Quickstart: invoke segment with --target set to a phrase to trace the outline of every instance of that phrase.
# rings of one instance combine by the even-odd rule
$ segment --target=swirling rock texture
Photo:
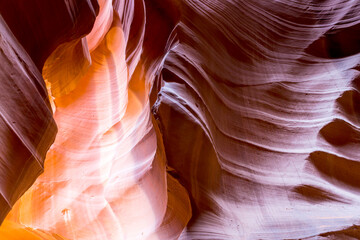
[[[360,2],[356,0],[295,1],[115,0],[40,0],[24,1],[1,1],[0,37],[1,57],[0,129],[2,142],[0,176],[1,182],[0,217],[4,218],[12,207],[0,229],[0,239],[327,239],[359,239],[360,210],[360,94]]]

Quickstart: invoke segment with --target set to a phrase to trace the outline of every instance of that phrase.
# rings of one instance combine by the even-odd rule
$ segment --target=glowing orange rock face
[[[22,156],[23,148],[5,147],[0,156],[14,161],[3,161],[0,169],[2,201],[2,217],[16,203],[0,228],[0,239],[186,239],[263,239],[360,238],[357,226],[360,222],[359,174],[360,168],[359,80],[360,48],[360,2],[336,0],[314,1],[270,1],[107,0],[99,1],[99,12],[95,9],[96,1],[52,0],[63,7],[58,12],[68,16],[65,26],[55,21],[54,26],[67,33],[61,34],[46,24],[39,30],[31,24],[25,25],[43,34],[50,41],[28,41],[16,27],[16,37],[30,55],[20,48],[8,30],[1,31],[0,48],[7,50],[0,57],[6,63],[0,66],[4,77],[0,81],[9,90],[1,94],[0,111],[16,113],[16,121],[0,121],[0,128],[8,145],[16,145],[20,140],[33,151]],[[41,170],[43,158],[55,135],[55,129],[43,81],[35,66],[41,68],[58,129],[56,139],[47,153],[43,174],[32,184]],[[39,156],[35,171],[24,163],[24,158]],[[20,178],[15,173],[20,168],[30,173],[29,178]],[[11,14],[3,15],[14,29],[14,19]],[[96,19],[91,31],[86,31],[96,14]],[[22,124],[22,132],[16,132],[17,121]],[[47,0],[44,4],[51,10],[55,7]],[[25,185],[12,185],[19,178]],[[16,95],[19,84],[22,94]],[[39,126],[49,126],[49,132]],[[12,4],[2,1],[0,6]],[[38,142],[44,135],[46,142]],[[16,202],[30,185],[30,189]]]
[[[125,58],[126,43],[122,25],[117,13],[112,6],[112,1],[101,1],[99,16],[89,37],[63,44],[56,49],[44,64],[43,75],[50,90],[50,98],[53,103],[54,117],[58,127],[58,133],[55,141],[47,155],[45,163],[45,171],[14,207],[0,233],[1,239],[7,239],[6,231],[17,231],[30,239],[33,233],[37,229],[69,239],[154,239],[175,238],[179,235],[191,217],[190,203],[185,189],[174,179],[166,174],[164,153],[161,140],[156,137],[161,134],[153,127],[148,98],[149,90],[142,72],[141,61],[137,60],[137,69],[130,77]],[[23,230],[16,230],[19,226],[23,226]],[[28,233],[25,227],[33,230]]]

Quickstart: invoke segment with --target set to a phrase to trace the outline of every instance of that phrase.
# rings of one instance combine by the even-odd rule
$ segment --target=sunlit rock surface
[[[2,145],[0,174],[2,199],[0,217],[12,209],[0,228],[0,239],[272,239],[358,239],[360,219],[360,94],[360,1],[270,1],[110,0],[89,1],[64,0],[48,1],[1,1],[1,87],[1,137]]]

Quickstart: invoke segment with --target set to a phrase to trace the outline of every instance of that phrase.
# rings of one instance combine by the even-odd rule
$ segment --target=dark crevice
[[[309,160],[322,175],[325,179],[333,184],[341,186],[346,186],[350,190],[360,190],[360,162],[355,161],[340,157],[326,152],[320,151],[314,151],[309,156]]]
[[[305,51],[307,53],[318,57],[325,58],[341,58],[350,56],[356,54],[360,52],[360,23],[351,27],[346,28],[338,30],[331,30],[326,33],[318,39],[311,44]]]

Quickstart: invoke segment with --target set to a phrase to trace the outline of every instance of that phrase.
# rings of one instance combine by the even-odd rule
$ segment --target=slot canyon
[[[360,239],[360,0],[0,0],[0,240],[149,240],[332,239]]]

